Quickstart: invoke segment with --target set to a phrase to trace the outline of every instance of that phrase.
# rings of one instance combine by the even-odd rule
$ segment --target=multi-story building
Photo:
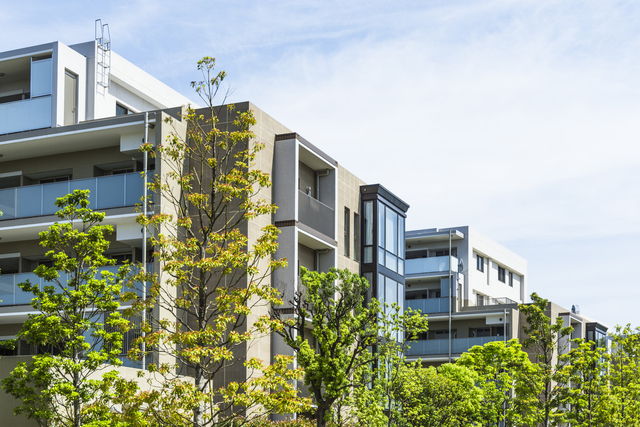
[[[489,342],[518,338],[519,323],[518,304],[525,302],[527,265],[524,259],[469,227],[460,227],[407,231],[406,236],[406,263],[405,270],[406,282],[405,305],[429,315],[429,332],[420,337],[406,353],[410,360],[420,359],[427,364],[451,361],[471,347]]]
[[[105,222],[115,227],[107,255],[121,262],[147,260],[149,268],[162,274],[160,265],[143,252],[141,227],[135,222],[136,207],[144,193],[142,156],[139,151],[146,127],[150,143],[163,142],[171,133],[186,134],[186,125],[180,118],[181,107],[190,101],[111,51],[107,40],[100,38],[94,41],[70,46],[57,42],[0,53],[0,212],[0,322],[0,340],[14,338],[30,312],[30,296],[23,293],[17,285],[27,280],[39,282],[33,271],[39,264],[48,263],[37,234],[56,222],[54,200],[77,189],[90,189],[90,208],[106,212]],[[276,271],[271,277],[272,285],[282,291],[286,300],[297,289],[299,266],[321,271],[336,267],[363,273],[372,282],[372,294],[400,304],[404,301],[404,222],[408,205],[380,185],[367,185],[344,168],[333,158],[250,103],[236,104],[236,112],[252,110],[257,122],[252,128],[257,141],[265,144],[256,161],[256,167],[272,176],[273,187],[261,190],[260,196],[280,207],[272,217],[261,217],[249,222],[245,230],[250,242],[258,237],[262,226],[272,223],[281,229],[276,256],[288,258],[288,267]],[[246,357],[259,357],[266,361],[275,355],[288,352],[276,336],[246,347]],[[17,362],[26,360],[39,349],[20,343],[15,351],[5,351],[0,360],[0,377],[5,377]],[[243,380],[248,374],[240,363],[224,374],[226,381]],[[0,414],[9,415],[15,402],[0,391]],[[142,364],[126,361],[122,370],[125,376],[133,377]],[[162,160],[154,159],[147,168],[161,175],[166,167]],[[6,416],[2,425],[25,425],[25,420]],[[153,212],[166,212],[163,200],[156,197]],[[220,126],[233,120],[223,108]],[[167,117],[175,118],[173,125],[164,122]]]

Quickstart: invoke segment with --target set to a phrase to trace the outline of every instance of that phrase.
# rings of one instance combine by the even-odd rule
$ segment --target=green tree
[[[604,347],[595,347],[593,342],[578,339],[573,341],[576,346],[568,354],[560,356],[566,364],[565,369],[568,380],[568,386],[561,391],[561,402],[566,411],[565,418],[572,426],[585,427],[610,426],[613,420],[614,408],[609,382],[608,372],[610,356]]]
[[[401,367],[401,376],[402,390],[398,397],[399,404],[402,408],[402,419],[398,425],[406,425],[416,427],[453,427],[474,425],[478,421],[482,402],[482,390],[475,385],[480,379],[474,371],[464,366],[452,364],[445,364],[437,368],[433,367],[423,368],[418,362],[413,365]]]
[[[180,121],[168,120],[175,130],[164,143],[156,147],[146,144],[143,148],[157,158],[156,165],[159,175],[151,180],[150,188],[162,202],[163,211],[149,217],[139,216],[139,223],[154,230],[150,239],[161,273],[140,278],[151,282],[151,291],[145,301],[137,301],[137,309],[149,313],[143,328],[145,334],[141,340],[154,357],[159,357],[149,367],[160,375],[161,380],[152,391],[138,394],[139,407],[145,408],[158,425],[189,425],[195,427],[225,425],[242,414],[257,416],[265,411],[294,412],[304,408],[307,402],[298,398],[289,380],[300,376],[302,372],[286,368],[291,358],[279,357],[269,367],[261,359],[243,357],[253,341],[268,334],[272,328],[267,308],[281,302],[267,279],[272,271],[286,263],[271,257],[276,252],[278,229],[270,224],[249,238],[249,221],[272,214],[277,208],[265,200],[270,182],[269,176],[255,168],[255,160],[264,145],[255,141],[251,128],[256,122],[251,112],[236,112],[232,105],[215,108],[213,100],[225,76],[224,72],[214,73],[215,60],[207,57],[197,63],[204,80],[191,84],[208,106],[202,110],[187,108]],[[235,381],[225,380],[226,373],[234,373]],[[141,348],[130,354],[141,358]]]
[[[517,339],[513,339],[505,343],[501,341],[490,342],[482,346],[475,346],[465,353],[456,361],[457,365],[465,366],[478,374],[478,385],[483,392],[479,423],[485,426],[494,426],[502,422],[505,427],[525,425],[534,425],[534,419],[531,404],[537,400],[537,396],[533,394],[528,381],[536,372],[536,368],[522,349]]]
[[[567,379],[564,369],[564,363],[558,356],[567,350],[564,346],[568,345],[573,328],[569,326],[565,327],[561,318],[550,319],[545,313],[549,300],[543,299],[535,293],[531,294],[532,303],[520,305],[520,310],[525,316],[525,322],[521,328],[526,335],[523,345],[533,356],[536,369],[533,375],[528,378],[528,386],[538,398],[534,405],[535,409],[536,424],[547,427],[561,423],[563,419],[563,412],[560,406],[560,394],[567,383]]]
[[[19,285],[23,291],[33,294],[31,305],[38,314],[29,315],[17,337],[24,340],[37,347],[42,353],[34,356],[30,362],[19,364],[3,382],[4,391],[23,402],[13,411],[36,421],[43,426],[82,426],[92,422],[96,402],[101,401],[103,391],[117,379],[117,371],[109,369],[109,365],[119,365],[123,334],[128,328],[128,321],[121,316],[118,299],[129,266],[123,266],[116,275],[100,268],[115,264],[115,260],[108,259],[104,254],[110,245],[106,238],[113,230],[110,225],[102,225],[105,214],[91,211],[88,207],[88,191],[77,191],[57,200],[56,204],[60,209],[56,215],[65,222],[57,222],[46,231],[40,233],[41,245],[49,249],[46,256],[54,262],[52,267],[40,265],[34,273],[47,282],[42,288],[28,281]]]
[[[401,316],[397,305],[388,308],[386,317],[381,302],[374,299],[365,304],[365,297],[369,284],[365,279],[346,270],[331,269],[328,273],[311,272],[302,267],[300,276],[302,287],[292,298],[293,316],[284,315],[277,308],[273,310],[273,315],[281,327],[275,330],[294,351],[299,365],[304,368],[304,381],[310,392],[316,408],[315,415],[317,427],[324,427],[331,420],[340,422],[342,403],[354,403],[352,391],[357,388],[357,393],[367,393],[367,386],[375,385],[380,393],[369,393],[370,400],[359,408],[361,414],[364,407],[368,408],[367,423],[378,423],[385,407],[386,392],[381,388],[380,378],[393,373],[393,367],[388,362],[399,356],[402,349],[399,343],[426,329],[426,318],[418,314]],[[399,333],[406,330],[411,332],[398,340]],[[309,328],[314,342],[309,342]]]
[[[615,407],[612,411],[614,415],[614,426],[640,426],[640,328],[633,329],[630,324],[623,328],[618,326],[613,336],[611,348],[610,375],[610,383]]]

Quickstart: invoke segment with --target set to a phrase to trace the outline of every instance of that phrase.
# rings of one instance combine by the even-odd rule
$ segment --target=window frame
[[[484,273],[484,257],[480,255],[476,254],[476,266],[477,270]]]
[[[504,267],[498,266],[498,280],[503,283],[506,283],[506,270]]]

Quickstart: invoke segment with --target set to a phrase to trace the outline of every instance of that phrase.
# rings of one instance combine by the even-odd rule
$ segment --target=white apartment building
[[[519,323],[518,304],[524,303],[527,293],[526,281],[527,263],[523,258],[468,226],[460,227],[414,230],[406,232],[406,282],[405,305],[428,315],[430,331],[413,344],[407,355],[410,360],[421,359],[426,363],[440,363],[452,360],[471,347],[493,341],[518,338]]]

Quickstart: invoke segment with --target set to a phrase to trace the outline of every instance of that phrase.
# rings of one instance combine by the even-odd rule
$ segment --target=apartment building
[[[521,329],[526,319],[517,307],[527,301],[527,262],[523,258],[468,226],[460,227],[414,230],[406,232],[405,306],[420,310],[429,317],[429,331],[412,344],[406,355],[409,360],[421,359],[427,365],[453,361],[473,346],[516,338],[522,341],[526,338]],[[570,341],[577,338],[587,339],[600,346],[606,346],[607,326],[580,314],[579,306],[574,306],[569,310],[549,301],[545,313],[553,322],[560,317],[564,325],[573,327],[573,333],[559,342],[559,354],[568,353],[575,345]]]
[[[48,262],[37,234],[56,222],[54,200],[76,189],[90,189],[90,208],[106,212],[105,223],[115,227],[108,255],[119,262],[146,261],[148,269],[162,274],[160,266],[149,253],[144,254],[141,228],[135,221],[136,207],[144,193],[142,155],[138,150],[147,128],[149,142],[156,145],[173,133],[185,136],[186,128],[179,115],[183,105],[194,103],[111,51],[108,41],[100,39],[71,46],[56,42],[0,53],[0,211],[0,320],[0,340],[14,338],[30,312],[30,295],[25,295],[17,285],[28,279],[37,283],[42,281],[32,272],[38,265]],[[265,144],[256,161],[256,167],[272,176],[273,187],[261,190],[260,196],[280,207],[271,218],[263,217],[250,221],[244,230],[251,242],[259,237],[262,226],[272,223],[281,230],[276,256],[288,258],[288,267],[275,271],[270,282],[284,294],[285,302],[299,288],[298,267],[321,271],[336,267],[364,274],[372,284],[371,294],[402,305],[404,301],[404,226],[408,205],[380,184],[368,185],[345,169],[332,157],[249,102],[236,104],[236,112],[253,111],[257,122],[253,129],[257,141]],[[290,352],[275,335],[246,347],[244,357],[258,357],[267,361],[275,355]],[[5,378],[17,363],[26,360],[39,349],[20,343],[15,351],[5,351],[0,360],[0,378]],[[7,425],[25,425],[25,420],[9,416],[15,403],[0,391],[0,414],[6,415]],[[225,381],[243,380],[248,374],[243,366],[237,365],[225,373]],[[133,377],[143,364],[125,360],[124,376]],[[162,174],[167,166],[159,159],[149,161],[148,168],[151,173]],[[152,212],[166,212],[169,208],[156,196]],[[235,119],[221,108],[220,126]],[[169,116],[175,120],[173,126],[164,122]]]
[[[504,341],[518,337],[520,319],[517,304],[524,303],[527,293],[526,281],[527,271],[526,260],[468,226],[461,227],[414,230],[406,232],[406,282],[405,305],[429,315],[429,332],[420,337],[407,352],[407,357],[411,360],[421,359],[425,364],[437,364],[453,360],[471,347],[493,341]]]

